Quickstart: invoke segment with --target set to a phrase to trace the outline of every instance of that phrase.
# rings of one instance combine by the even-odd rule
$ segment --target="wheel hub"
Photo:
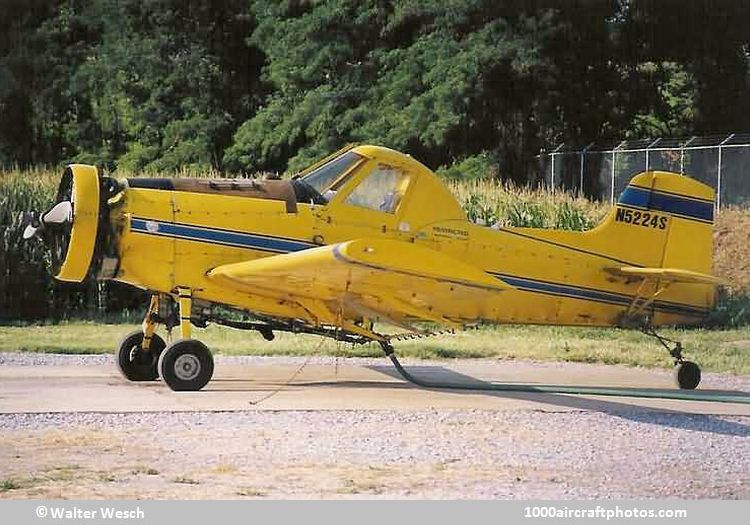
[[[195,379],[200,374],[201,366],[199,359],[195,356],[191,354],[184,354],[179,356],[175,359],[174,366],[175,375],[181,380],[188,381]]]

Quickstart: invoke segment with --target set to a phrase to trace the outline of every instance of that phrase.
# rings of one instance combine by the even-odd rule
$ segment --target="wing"
[[[497,299],[498,293],[512,287],[474,266],[437,251],[408,242],[378,239],[361,239],[302,251],[216,267],[207,274],[210,278],[225,286],[255,294],[266,295],[296,302],[311,313],[318,322],[335,324],[340,316],[383,320],[397,325],[408,326],[408,320],[414,319],[432,321],[451,326],[461,325],[465,321],[482,318],[484,309]]]
[[[715,276],[682,269],[666,268],[618,267],[620,268],[608,268],[607,271],[611,274],[635,279],[652,280],[658,280],[675,283],[696,284],[712,284],[716,285],[727,284],[728,280]]]

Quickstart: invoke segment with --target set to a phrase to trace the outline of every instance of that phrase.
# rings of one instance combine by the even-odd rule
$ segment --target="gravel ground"
[[[750,499],[750,418],[628,410],[614,412],[515,410],[377,410],[198,412],[0,414],[0,498],[524,498],[679,498]],[[111,364],[111,356],[62,356],[43,354],[0,354],[0,364]],[[275,363],[301,363],[300,358],[220,357],[223,362],[235,364],[270,359]],[[728,386],[747,387],[747,378],[722,375]],[[330,363],[333,358],[315,357],[312,362]],[[551,363],[543,366],[589,366]]]
[[[249,497],[290,498],[696,498],[750,499],[750,418],[639,412],[619,412],[451,411],[288,411],[272,412],[103,414],[99,413],[13,414],[0,416],[0,495],[7,498],[45,497],[80,498],[226,498]]]

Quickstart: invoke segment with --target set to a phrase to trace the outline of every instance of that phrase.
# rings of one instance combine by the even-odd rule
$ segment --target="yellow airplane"
[[[55,205],[45,213],[26,214],[24,238],[29,238],[43,228],[60,262],[57,280],[79,282],[88,277],[120,281],[152,292],[142,328],[123,339],[116,356],[122,374],[131,381],[163,379],[173,390],[200,390],[212,377],[214,365],[210,350],[193,336],[192,325],[202,327],[209,322],[258,331],[269,341],[275,331],[305,332],[356,343],[377,342],[391,355],[393,337],[374,330],[376,321],[418,334],[424,321],[455,330],[485,323],[639,327],[658,338],[675,360],[679,387],[693,390],[700,381],[700,367],[683,359],[681,344],[656,335],[654,326],[699,324],[713,306],[719,279],[711,275],[714,190],[686,176],[655,170],[635,175],[603,223],[586,232],[487,226],[470,223],[458,202],[435,174],[410,156],[383,147],[359,146],[342,149],[290,180],[131,178],[123,181],[101,176],[92,165],[70,165],[63,174]],[[158,324],[179,328],[180,338],[168,346],[155,332]]]

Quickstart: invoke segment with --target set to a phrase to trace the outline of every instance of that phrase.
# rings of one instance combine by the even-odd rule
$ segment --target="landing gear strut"
[[[214,363],[212,355],[207,346],[201,342],[191,338],[192,330],[191,322],[192,302],[192,291],[187,288],[178,288],[179,321],[180,339],[170,345],[164,350],[159,358],[158,364],[159,374],[168,386],[175,391],[196,391],[202,389],[211,379],[214,369]]]
[[[682,389],[691,390],[695,389],[699,384],[701,380],[701,371],[699,366],[695,363],[684,359],[682,353],[683,348],[681,342],[669,339],[660,335],[651,327],[644,327],[643,332],[647,335],[655,337],[669,352],[670,356],[674,359],[675,367],[674,375],[678,386]]]

